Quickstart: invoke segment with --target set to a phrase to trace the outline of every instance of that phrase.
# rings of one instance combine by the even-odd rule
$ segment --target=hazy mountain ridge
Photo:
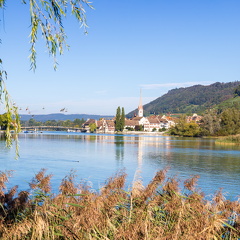
[[[94,119],[98,120],[100,118],[104,118],[109,119],[107,118],[111,118],[114,116],[106,115],[102,115],[84,114],[68,114],[56,113],[52,113],[54,114],[37,115],[31,116],[33,115],[20,114],[21,120],[26,121],[32,118],[33,118],[37,121],[41,121],[42,122],[50,120],[57,120],[55,121],[61,120],[65,121],[66,120],[70,120],[72,121],[76,119],[82,119],[82,118],[86,120],[89,119]]]
[[[216,106],[222,102],[234,97],[234,90],[240,85],[240,81],[236,81],[234,82],[223,83],[217,82],[208,86],[200,85],[196,85],[184,88],[178,88],[170,90],[167,93],[160,97],[143,106],[145,115],[151,114],[170,113],[200,113],[208,108]],[[134,110],[127,115],[132,117],[136,111],[138,110]]]

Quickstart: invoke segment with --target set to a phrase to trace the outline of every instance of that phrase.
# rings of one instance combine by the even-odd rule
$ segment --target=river
[[[168,177],[176,177],[181,183],[192,175],[200,175],[198,185],[208,197],[222,187],[227,198],[233,199],[240,194],[240,146],[229,146],[215,144],[215,139],[185,138],[180,138],[164,136],[128,135],[110,135],[56,132],[45,132],[37,134],[26,134],[22,133],[19,135],[20,147],[20,158],[16,161],[14,147],[10,149],[6,149],[4,139],[0,140],[0,151],[1,171],[10,170],[14,170],[13,176],[10,180],[8,186],[19,185],[19,189],[24,190],[30,189],[28,184],[36,173],[42,168],[47,169],[47,174],[53,174],[52,181],[53,192],[57,192],[58,187],[62,179],[73,170],[77,176],[77,182],[84,181],[91,185],[95,189],[99,189],[104,183],[107,178],[112,176],[119,170],[124,170],[127,174],[127,186],[130,186],[137,171],[140,174],[145,185],[149,182],[157,171],[169,166]]]

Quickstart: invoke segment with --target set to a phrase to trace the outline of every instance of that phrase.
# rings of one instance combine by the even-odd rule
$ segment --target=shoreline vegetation
[[[219,144],[223,144],[236,145],[240,145],[240,134],[237,135],[229,136],[218,138],[215,142]]]
[[[204,194],[196,185],[199,176],[194,176],[184,181],[184,186],[181,190],[177,178],[166,178],[167,169],[159,171],[148,185],[144,187],[139,175],[127,191],[125,186],[126,174],[120,171],[114,176],[109,178],[101,189],[97,191],[92,189],[87,183],[83,182],[79,184],[75,183],[75,175],[73,171],[61,181],[58,194],[51,193],[51,175],[46,175],[46,170],[42,169],[31,181],[29,191],[22,191],[18,193],[17,186],[6,192],[6,183],[12,175],[11,171],[0,173],[0,239],[43,239],[47,240],[54,239],[88,239],[141,240],[145,239],[152,240],[158,239],[162,240],[173,239],[197,239],[201,240],[214,239],[240,239],[240,204],[239,199],[235,201],[226,200],[221,190],[215,193],[211,200],[206,200]]]

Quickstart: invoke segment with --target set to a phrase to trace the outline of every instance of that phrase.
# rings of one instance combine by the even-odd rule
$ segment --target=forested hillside
[[[166,94],[147,104],[143,106],[145,115],[151,114],[172,113],[200,113],[209,108],[217,105],[224,101],[225,101],[234,97],[236,88],[240,85],[240,81],[234,81],[236,82],[223,83],[217,82],[213,84],[207,86],[199,85],[195,85],[190,87],[173,89]],[[132,116],[136,110],[134,110],[127,115]]]

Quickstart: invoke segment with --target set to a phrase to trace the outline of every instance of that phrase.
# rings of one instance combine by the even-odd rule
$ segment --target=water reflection
[[[116,154],[116,160],[117,164],[123,165],[122,164],[124,160],[124,137],[121,135],[117,135],[115,136],[114,137],[115,146]]]
[[[51,133],[47,132],[42,134],[20,134],[20,158],[18,161],[14,160],[14,149],[11,150],[4,148],[4,140],[0,141],[1,146],[0,149],[1,170],[16,170],[16,174],[20,177],[16,180],[17,183],[30,180],[33,174],[43,167],[48,169],[55,177],[54,184],[58,183],[72,168],[78,171],[80,178],[91,180],[97,186],[104,181],[118,170],[125,168],[128,175],[129,182],[131,182],[136,171],[140,171],[145,184],[149,182],[157,171],[168,166],[170,167],[170,174],[177,175],[181,178],[185,179],[194,174],[199,174],[200,178],[199,183],[202,189],[211,192],[223,187],[233,193],[240,193],[238,184],[240,180],[240,146],[233,146],[215,145],[215,141],[210,139],[180,138],[175,138],[162,136],[124,135],[113,135],[62,133],[56,132]]]

